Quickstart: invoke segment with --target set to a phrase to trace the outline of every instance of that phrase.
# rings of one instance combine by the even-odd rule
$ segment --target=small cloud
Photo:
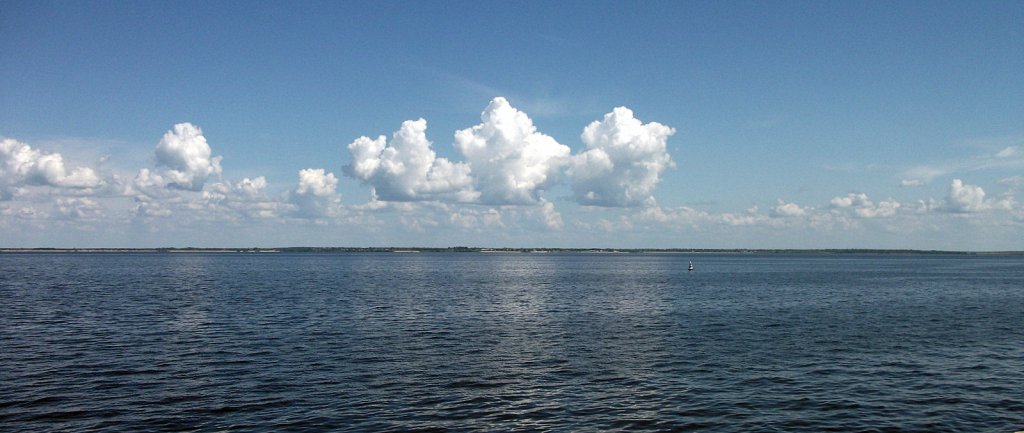
[[[325,169],[316,169],[308,168],[299,171],[299,184],[295,191],[299,194],[320,197],[327,197],[335,194],[335,190],[338,182],[337,178],[331,173],[325,173]]]
[[[279,200],[269,198],[264,192],[268,182],[262,175],[253,179],[245,178],[235,183],[225,181],[207,185],[202,192],[203,201],[206,205],[208,211],[212,212],[211,217],[215,219],[237,220],[237,217],[250,218],[278,218],[287,206]]]
[[[159,173],[142,167],[133,179],[126,187],[125,195],[132,196],[144,195],[152,197],[163,195],[167,195],[163,188],[167,184]]]
[[[877,205],[873,203],[865,193],[850,193],[843,197],[835,197],[830,202],[830,206],[834,209],[851,212],[855,217],[867,219],[874,218],[887,218],[895,216],[902,205],[898,202],[892,199],[880,201]]]
[[[145,196],[137,196],[135,198],[136,204],[133,210],[134,215],[141,218],[146,218],[169,217],[172,213],[167,203],[165,203],[155,200],[150,199]]]
[[[476,229],[480,225],[476,214],[471,212],[467,209],[460,209],[460,210],[451,214],[448,220],[451,225],[464,229]]]
[[[985,202],[985,193],[982,187],[965,184],[959,179],[954,179],[951,184],[947,195],[946,210],[958,213],[968,213],[979,212],[987,209],[988,207]]]
[[[996,157],[1001,158],[1009,158],[1024,154],[1019,146],[1008,146],[996,154]]]
[[[929,182],[934,179],[945,175],[957,169],[953,168],[932,166],[923,166],[917,166],[905,171],[904,175],[913,182],[914,181],[918,181],[923,184]]]
[[[900,187],[906,187],[911,188],[924,186],[926,182],[920,179],[903,179],[900,183]]]
[[[449,216],[448,220],[451,225],[463,229],[481,230],[484,229],[501,229],[506,227],[501,212],[494,208],[490,208],[482,212],[472,208],[462,207],[454,210]]]
[[[298,171],[299,181],[297,187],[289,193],[289,202],[296,207],[294,214],[299,217],[316,219],[336,216],[340,211],[341,195],[336,192],[336,188],[338,181],[334,174],[327,172],[321,168],[317,169],[309,168]]]
[[[855,206],[861,207],[859,206],[872,205],[866,194],[860,193],[850,193],[844,197],[835,197],[830,201],[830,205],[834,208],[847,208]]]
[[[235,185],[235,189],[239,191],[244,195],[248,197],[257,197],[263,189],[267,186],[267,182],[264,176],[260,176],[253,179],[244,178]]]
[[[87,197],[62,197],[57,199],[54,205],[55,214],[63,218],[83,220],[99,218],[102,214],[102,210],[98,203]]]
[[[781,218],[800,217],[806,215],[807,210],[794,203],[786,203],[781,199],[777,199],[777,205],[771,208],[769,213],[772,217]]]
[[[542,206],[542,212],[544,225],[552,229],[559,229],[563,227],[563,219],[559,212],[556,211],[553,203],[549,202],[545,202]]]

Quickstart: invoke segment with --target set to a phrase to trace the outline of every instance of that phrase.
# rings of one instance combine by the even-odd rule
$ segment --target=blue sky
[[[1024,4],[1017,2],[436,2],[1,2],[0,10],[0,220],[1,246],[135,246],[440,245],[606,247],[892,248],[1024,250],[1024,28]],[[595,122],[594,130],[611,133],[584,141],[584,129]]]

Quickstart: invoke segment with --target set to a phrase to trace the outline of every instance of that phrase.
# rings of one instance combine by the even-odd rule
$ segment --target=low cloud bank
[[[13,139],[2,139],[0,143],[0,200],[9,200],[21,192],[22,188],[26,186],[47,186],[61,188],[83,189],[99,187],[104,183],[92,168],[84,167],[77,167],[68,172],[65,166],[61,153],[49,153],[34,149],[29,145]]]

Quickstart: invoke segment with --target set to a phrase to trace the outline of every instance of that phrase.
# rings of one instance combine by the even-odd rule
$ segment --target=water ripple
[[[500,254],[361,254],[229,255],[7,254],[0,261],[0,424],[14,431],[543,431],[764,431],[768,432],[873,431],[1011,432],[1024,429],[1024,269],[1022,257],[931,257],[704,255],[697,258],[670,255]],[[700,260],[700,272],[684,271],[689,259]]]

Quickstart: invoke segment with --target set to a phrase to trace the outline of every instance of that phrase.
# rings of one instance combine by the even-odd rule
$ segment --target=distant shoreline
[[[187,247],[183,248],[0,248],[0,254],[7,253],[582,253],[605,254],[702,254],[706,253],[749,254],[864,254],[902,255],[1024,255],[1024,251],[959,251],[895,249],[698,249],[676,248],[498,248],[472,247],[301,247],[255,248],[204,248]]]

